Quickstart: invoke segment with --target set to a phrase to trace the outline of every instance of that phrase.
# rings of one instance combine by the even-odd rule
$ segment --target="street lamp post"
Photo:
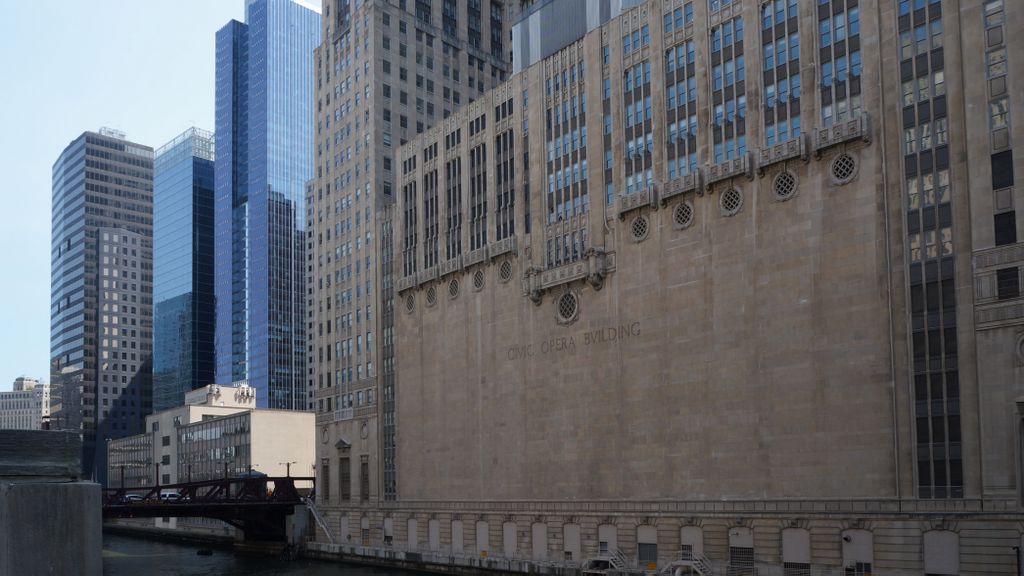
[[[279,462],[278,465],[285,465],[286,467],[286,476],[290,478],[290,465],[298,462],[292,461],[288,462]]]

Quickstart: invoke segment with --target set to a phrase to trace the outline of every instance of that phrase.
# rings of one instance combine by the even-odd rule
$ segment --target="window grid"
[[[860,116],[862,110],[861,79],[860,23],[859,0],[819,0],[818,11],[819,72],[821,99],[821,123],[827,126]]]
[[[556,91],[546,112],[547,156],[546,160],[547,190],[545,197],[546,222],[545,233],[546,250],[545,259],[547,266],[556,266],[581,258],[587,242],[586,229],[587,219],[585,215],[589,211],[586,109],[586,100],[584,92],[582,61],[571,60],[567,63],[553,62],[549,64],[551,77],[568,76],[569,82],[553,80],[553,86],[561,86],[561,92]]]
[[[495,137],[495,152],[496,170],[495,179],[497,198],[495,240],[499,241],[511,236],[515,233],[514,218],[515,192],[515,172],[514,135],[512,129],[503,132]]]
[[[487,243],[487,146],[485,142],[472,148],[470,152],[470,250],[476,250],[484,247]]]
[[[667,131],[666,153],[667,181],[673,180],[695,171],[697,167],[697,103],[695,49],[694,42],[690,40],[670,48],[665,52],[666,118],[668,122]]]
[[[711,28],[710,49],[712,115],[711,120],[713,135],[713,163],[718,164],[732,159],[741,157],[746,154],[746,111],[745,66],[742,17],[735,17]]]
[[[954,247],[948,153],[941,37],[936,41],[927,36],[925,44],[906,50],[906,39],[916,26],[924,30],[941,30],[940,4],[920,2],[913,14],[902,14],[899,19],[901,81],[904,85],[903,142],[907,220],[911,327],[911,345],[915,422],[917,489],[919,498],[962,498],[963,494],[957,354],[956,302],[954,284]]]
[[[438,175],[437,170],[432,170],[423,175],[423,192],[424,236],[424,267],[428,268],[438,265],[439,216],[438,187]]]
[[[800,104],[801,83],[799,49],[798,0],[775,0],[762,5],[762,69],[764,88],[764,124],[765,144],[769,146],[798,137],[801,133]]]

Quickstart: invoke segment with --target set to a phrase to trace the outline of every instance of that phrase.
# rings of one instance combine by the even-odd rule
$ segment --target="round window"
[[[499,277],[502,282],[507,282],[511,279],[512,273],[512,266],[510,260],[504,260],[500,266],[499,271]]]
[[[557,303],[557,313],[559,322],[564,323],[568,323],[575,320],[579,312],[577,296],[573,293],[565,293],[558,298]]]
[[[646,217],[641,215],[634,218],[631,224],[631,231],[633,240],[638,242],[643,240],[647,237],[649,230],[649,223]]]
[[[457,278],[451,280],[448,287],[449,297],[453,299],[458,296],[460,287],[459,282]]]
[[[785,171],[778,174],[775,178],[773,184],[773,191],[777,200],[782,201],[788,200],[794,196],[796,192],[796,177],[790,171]]]
[[[741,192],[735,188],[731,188],[720,196],[720,207],[723,215],[730,216],[737,214],[741,210],[743,203],[743,197]]]
[[[473,281],[474,289],[478,291],[484,287],[485,279],[483,270],[476,270],[473,275]]]
[[[405,306],[408,313],[412,313],[415,307],[415,303],[414,296],[410,294],[406,296],[405,302]]]
[[[845,184],[851,181],[856,174],[857,166],[855,158],[849,153],[843,152],[833,159],[830,170],[833,178],[837,184]]]
[[[435,286],[429,286],[426,292],[426,302],[428,306],[433,306],[436,302],[436,290]]]
[[[688,228],[693,223],[694,213],[694,209],[691,203],[687,201],[684,201],[677,204],[673,212],[673,221],[676,227],[680,229]]]

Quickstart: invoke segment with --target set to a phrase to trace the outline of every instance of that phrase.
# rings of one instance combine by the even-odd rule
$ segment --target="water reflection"
[[[205,576],[236,575],[255,576],[288,575],[319,576],[344,574],[348,576],[415,576],[416,572],[366,567],[346,564],[308,560],[286,561],[260,555],[236,554],[230,551],[214,548],[212,556],[199,556],[196,552],[205,546],[191,544],[162,542],[105,534],[103,553],[103,575],[108,576],[136,576],[142,574],[157,576]]]

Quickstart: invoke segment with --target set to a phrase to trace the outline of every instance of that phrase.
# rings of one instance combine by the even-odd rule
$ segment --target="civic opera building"
[[[373,555],[386,548],[407,559],[524,572],[596,566],[647,571],[677,564],[700,574],[1013,574],[1024,527],[1024,300],[1020,291],[1024,249],[1018,238],[1017,142],[1024,144],[1024,10],[1003,0],[652,0],[635,4],[413,137],[396,152],[395,198],[382,244],[393,247],[393,333],[381,335],[394,357],[393,409],[378,418],[394,428],[395,495],[381,498],[375,465],[371,495],[345,498],[339,484],[357,472],[342,470],[319,480],[332,538],[320,533],[322,552]],[[331,435],[337,424],[318,416],[317,461],[335,471],[390,448]]]

